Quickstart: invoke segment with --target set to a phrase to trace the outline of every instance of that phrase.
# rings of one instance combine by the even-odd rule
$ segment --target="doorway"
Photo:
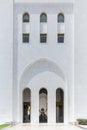
[[[24,89],[23,94],[23,123],[30,123],[31,119],[31,92],[29,88],[25,88],[27,89]]]
[[[47,116],[47,90],[44,88],[42,88],[39,92],[39,123],[47,123],[48,118],[47,120],[48,117]]]
[[[64,121],[64,93],[62,89],[60,88],[59,87],[56,91],[56,123],[63,123]]]

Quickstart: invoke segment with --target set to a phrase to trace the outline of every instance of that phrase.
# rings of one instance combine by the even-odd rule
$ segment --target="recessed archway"
[[[60,88],[59,87],[56,91],[56,123],[63,123],[64,121],[64,93],[62,89]]]
[[[59,66],[55,63],[47,59],[42,59],[38,60],[31,64],[27,66],[24,70],[24,71],[21,76],[20,85],[23,89],[25,85],[26,87],[29,82],[29,80],[30,82],[32,78],[38,74],[43,73],[41,72],[46,72],[47,71],[52,72],[56,74],[65,82],[65,78],[64,74]]]
[[[41,88],[43,89],[40,89],[39,94],[39,123],[47,123],[47,90],[45,88]]]
[[[30,64],[26,67],[25,68],[20,78],[20,91],[22,94],[22,90],[26,87],[24,86],[31,86],[31,90],[33,91],[32,82],[35,78],[36,81],[37,78],[36,77],[45,73],[48,73],[49,72],[53,74],[53,73],[57,76],[58,76],[60,83],[59,82],[60,86],[59,84],[60,87],[62,83],[64,90],[64,91],[67,96],[67,86],[65,84],[66,80],[65,76],[61,69],[55,62],[51,61],[48,59],[41,59],[36,61],[31,64]],[[34,111],[32,107],[32,110],[30,111],[32,115],[31,117],[30,115],[30,119],[31,123],[34,122],[34,123],[38,122],[39,124],[39,114],[40,116],[39,107],[40,109],[39,105],[40,101],[39,103],[39,97],[38,98],[38,108],[36,110],[38,111],[36,115],[38,116],[34,118],[36,119],[34,121],[33,116]],[[22,111],[23,106],[22,108],[23,103],[22,99],[23,98],[19,98],[19,115],[18,115],[21,122],[22,122],[23,116],[23,109]],[[47,122],[51,122],[51,119],[49,118],[50,116],[49,117],[50,113],[50,109],[48,112],[48,108],[45,109],[47,117]],[[65,102],[64,111],[64,115],[63,119],[65,123],[65,118],[64,120],[65,116],[67,118],[65,115],[67,114],[67,106],[65,105],[67,105]],[[54,122],[56,117],[56,111],[55,111],[56,109],[54,108],[54,116],[52,122]],[[48,89],[45,83],[41,83],[40,86],[44,86]],[[48,98],[48,91],[46,95]],[[55,108],[56,106],[54,102],[54,106]],[[67,97],[64,99],[67,100]],[[39,92],[38,95],[39,96]],[[20,96],[22,97],[22,95]],[[38,85],[37,86],[38,88]],[[64,87],[65,86],[65,89]],[[56,87],[55,88],[56,90]],[[40,88],[39,89],[40,91]]]
[[[27,89],[24,89],[23,94],[23,123],[30,123],[31,119],[31,92],[29,88],[25,88]]]

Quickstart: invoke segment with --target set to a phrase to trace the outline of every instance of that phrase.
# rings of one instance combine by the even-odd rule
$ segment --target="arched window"
[[[58,23],[64,23],[64,15],[61,13],[59,14],[57,19]]]
[[[29,22],[29,14],[28,13],[24,13],[23,18],[23,22]]]
[[[47,15],[44,13],[43,12],[40,16],[40,22],[47,22]]]

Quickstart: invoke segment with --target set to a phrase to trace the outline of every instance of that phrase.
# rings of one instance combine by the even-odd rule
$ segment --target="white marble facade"
[[[45,113],[47,117],[47,124],[56,124],[56,120],[60,120],[57,116],[63,113],[63,119],[62,123],[66,123],[73,122],[78,118],[87,118],[86,112],[87,108],[87,104],[86,101],[87,97],[86,90],[87,90],[86,86],[87,82],[86,77],[87,77],[86,68],[87,63],[86,58],[86,52],[87,54],[86,47],[87,47],[86,42],[86,29],[87,25],[85,21],[87,20],[86,11],[86,5],[80,0],[50,0],[52,1],[46,0],[42,1],[38,0],[37,1],[33,0],[34,1],[26,0],[27,1],[21,0],[9,0],[5,1],[1,1],[0,16],[0,42],[1,46],[0,51],[1,55],[0,56],[1,61],[0,68],[0,122],[7,122],[11,121],[16,122],[24,122],[24,117],[29,123],[34,124],[39,124],[39,119],[41,108],[45,108]],[[56,106],[62,105],[58,103],[60,99],[56,102],[56,92],[58,88],[62,90],[63,94],[63,102],[62,100],[63,108],[61,112],[58,106],[56,109]],[[47,23],[40,23],[40,17],[41,13],[45,13],[47,16]],[[64,23],[57,23],[57,17],[60,12],[64,15]],[[23,43],[23,39],[22,35],[28,33],[29,33],[30,37],[29,43]],[[40,43],[40,34],[47,34],[47,43]],[[64,34],[64,43],[57,43],[57,34]],[[23,23],[23,14],[27,12],[29,15],[30,21],[27,23]],[[30,114],[29,120],[27,120],[26,111]],[[24,102],[25,104],[25,112],[24,111]],[[26,106],[29,105],[29,110]],[[27,92],[25,91],[27,88]],[[28,104],[26,105],[26,101]]]

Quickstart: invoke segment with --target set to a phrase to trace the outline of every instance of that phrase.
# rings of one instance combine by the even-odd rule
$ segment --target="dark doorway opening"
[[[29,88],[26,88],[23,92],[23,123],[30,123],[31,119],[31,92]]]
[[[64,93],[62,89],[58,88],[56,91],[56,123],[63,123],[64,121]]]
[[[42,88],[39,92],[39,123],[47,123],[47,90],[44,88]]]

